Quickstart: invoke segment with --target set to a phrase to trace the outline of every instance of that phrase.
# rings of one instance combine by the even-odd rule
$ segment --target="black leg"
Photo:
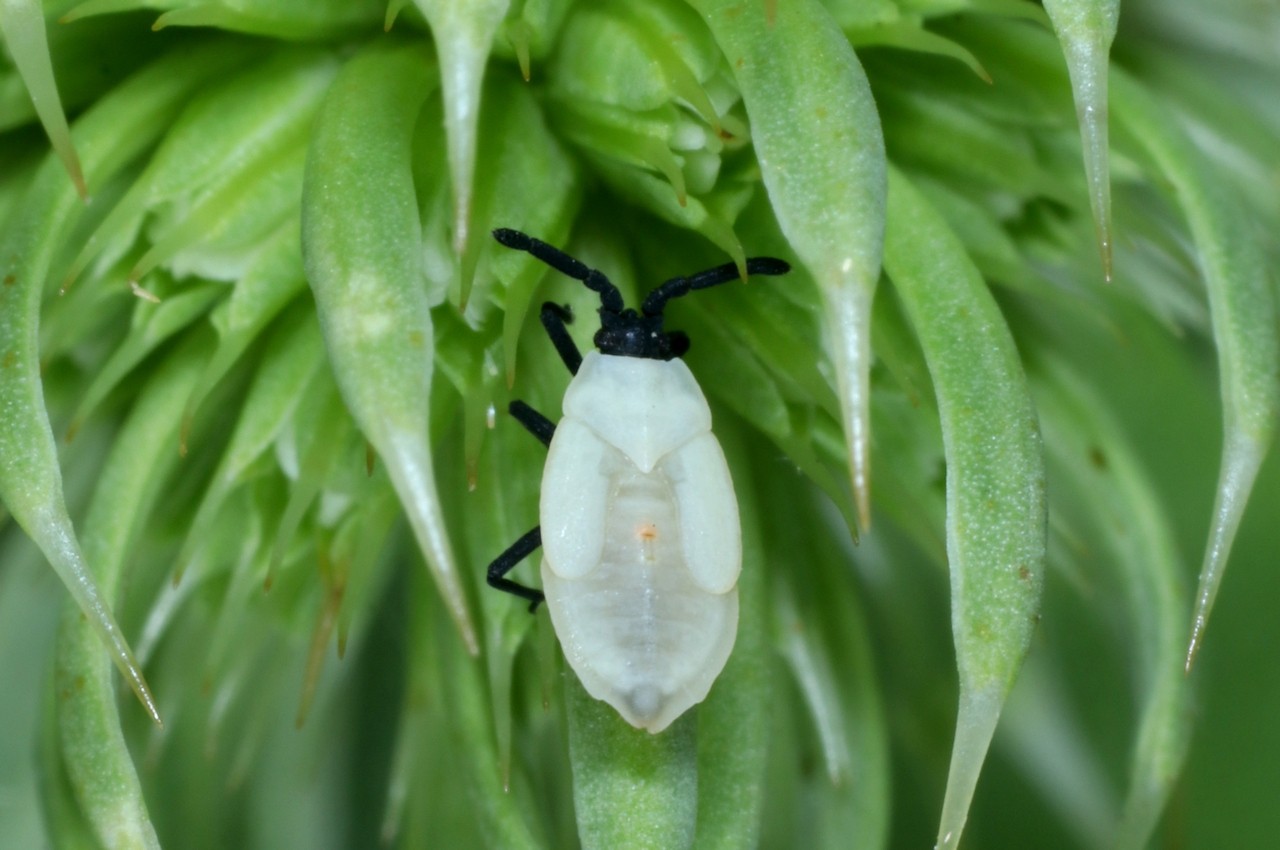
[[[568,308],[551,302],[544,302],[540,312],[540,319],[558,353],[571,373],[576,375],[582,360],[582,356],[569,334],[566,325],[572,322],[572,313]]]
[[[541,546],[541,533],[539,525],[521,537],[489,565],[487,572],[487,582],[491,587],[530,601],[529,610],[532,614],[545,597],[541,591],[530,588],[505,578],[507,574],[525,558]]]
[[[555,425],[547,418],[523,402],[517,400],[510,403],[508,411],[514,418],[545,445],[549,447],[555,430]]]

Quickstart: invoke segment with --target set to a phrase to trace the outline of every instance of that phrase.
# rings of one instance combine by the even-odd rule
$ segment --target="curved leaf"
[[[1119,0],[1045,0],[1045,6],[1066,58],[1073,91],[1084,154],[1084,161],[1090,204],[1096,228],[1104,275],[1107,280],[1111,280],[1113,243],[1111,212],[1108,130],[1108,90],[1107,79],[1109,51],[1116,32],[1119,14]]]
[[[80,197],[87,198],[87,189],[80,162],[71,137],[54,77],[42,8],[38,0],[0,0],[0,33],[22,77],[41,122]]]
[[[346,65],[327,96],[314,129],[305,179],[302,211],[304,260],[333,369],[345,404],[376,451],[386,459],[388,471],[449,610],[471,653],[479,649],[440,510],[427,431],[433,361],[433,331],[422,265],[421,230],[410,165],[411,137],[422,104],[436,83],[435,73],[416,45],[369,49]]]
[[[458,257],[467,255],[470,238],[471,209],[482,82],[496,32],[506,13],[510,0],[414,0],[432,29],[438,54],[444,100],[448,156],[452,177],[454,204],[453,248]],[[469,275],[463,275],[463,301],[465,305],[470,283]]]
[[[1183,625],[1188,602],[1170,520],[1121,427],[1107,414],[1105,401],[1078,375],[1051,355],[1039,358],[1045,378],[1037,396],[1051,462],[1051,483],[1061,505],[1070,499],[1091,518],[1090,539],[1099,541],[1112,557],[1105,566],[1118,575],[1132,626],[1133,667],[1140,696],[1137,736],[1130,760],[1129,788],[1114,847],[1135,850],[1146,847],[1179,774],[1190,738],[1191,684],[1183,669]]]
[[[1005,321],[980,276],[943,219],[902,175],[891,169],[885,265],[919,338],[936,391],[947,464],[947,554],[951,573],[953,630],[960,676],[960,704],[949,779],[937,842],[939,848],[957,847],[982,764],[1004,700],[1027,651],[1038,616],[1046,550],[1047,508],[1040,434],[1019,357]]]
[[[23,215],[0,238],[0,339],[5,350],[0,355],[0,499],[27,533],[35,540],[112,653],[113,659],[151,715],[158,722],[157,708],[130,650],[83,557],[64,502],[57,452],[45,407],[37,346],[39,309],[50,268],[67,221],[74,221],[78,200],[55,164],[46,164],[27,194]],[[224,72],[245,57],[234,45],[221,44],[170,55],[137,74],[79,120],[74,133],[85,164],[96,180],[106,180],[157,139],[189,95],[211,75]]]
[[[103,845],[114,848],[159,847],[121,726],[114,688],[91,627],[72,611],[67,611],[60,630],[55,674],[58,685],[57,709],[62,753],[67,774],[82,808]],[[183,347],[168,358],[137,399],[101,474],[83,530],[84,551],[107,600],[113,603],[127,577],[131,552],[160,491],[160,485],[179,458],[173,449],[181,418],[183,398],[189,393],[208,354],[208,335],[189,336]]]
[[[849,43],[832,18],[816,0],[797,0],[780,5],[772,19],[758,0],[688,0],[707,21],[736,78],[751,122],[751,133],[763,178],[784,236],[820,286],[825,309],[828,350],[834,363],[860,525],[870,525],[869,392],[871,305],[880,270],[885,217],[886,165],[880,122],[865,75]]]
[[[1144,89],[1122,73],[1112,75],[1120,119],[1173,185],[1195,241],[1208,294],[1221,383],[1224,427],[1221,465],[1211,527],[1201,572],[1186,662],[1188,671],[1194,661],[1253,482],[1271,444],[1280,410],[1280,342],[1277,338],[1276,309],[1261,241],[1264,236],[1226,188],[1215,169],[1199,155],[1175,120]]]

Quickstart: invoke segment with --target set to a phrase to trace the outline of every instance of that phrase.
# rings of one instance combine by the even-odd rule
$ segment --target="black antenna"
[[[500,228],[492,231],[494,238],[504,246],[526,252],[569,277],[581,281],[590,289],[600,295],[603,310],[619,314],[624,306],[622,296],[615,286],[603,273],[591,268],[560,250],[542,241],[512,229]]]
[[[689,276],[670,279],[652,290],[646,298],[639,313],[633,309],[625,309],[621,294],[605,275],[550,245],[516,230],[500,228],[492,231],[494,238],[504,246],[526,252],[568,277],[581,281],[601,298],[600,327],[593,337],[594,344],[602,354],[660,360],[669,360],[683,356],[689,347],[689,338],[680,331],[665,332],[663,311],[669,301],[693,291],[719,285],[739,278],[739,268],[731,262]],[[572,317],[566,308],[547,301],[540,314],[541,320],[558,352],[571,372],[576,374],[582,358],[566,328]],[[778,258],[758,257],[746,260],[746,275],[782,275],[790,270],[789,264]]]
[[[651,291],[644,301],[641,308],[644,315],[652,317],[662,315],[668,301],[687,294],[692,291],[707,288],[740,279],[738,267],[732,262],[686,277],[679,277],[668,280]],[[782,275],[790,270],[790,265],[781,259],[766,257],[757,257],[746,260],[747,275]]]

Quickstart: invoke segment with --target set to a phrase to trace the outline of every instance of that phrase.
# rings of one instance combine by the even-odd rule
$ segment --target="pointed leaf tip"
[[[53,148],[71,179],[77,194],[82,201],[88,201],[88,193],[80,160],[73,142],[62,106],[53,71],[42,7],[38,0],[3,0],[0,4],[0,32]]]
[[[414,0],[431,28],[439,57],[444,104],[448,156],[454,192],[454,218],[453,249],[457,256],[464,257],[470,241],[470,226],[480,101],[484,74],[495,35],[507,11],[509,0]],[[466,301],[469,280],[464,277],[463,300]]]
[[[1228,438],[1223,450],[1222,466],[1213,513],[1212,523],[1200,575],[1185,662],[1185,672],[1190,672],[1201,647],[1210,614],[1214,605],[1235,536],[1242,518],[1253,484],[1266,453],[1266,447],[1240,434],[1235,434],[1235,439]]]
[[[1003,688],[997,686],[973,690],[962,688],[946,792],[935,846],[936,850],[949,850],[958,846],[966,824],[977,782],[999,718],[1004,697]]]
[[[1080,130],[1090,207],[1094,219],[1104,279],[1109,283],[1112,278],[1112,228],[1108,128],[1108,74],[1109,52],[1116,33],[1119,11],[1119,0],[1045,0],[1044,5],[1066,58]]]

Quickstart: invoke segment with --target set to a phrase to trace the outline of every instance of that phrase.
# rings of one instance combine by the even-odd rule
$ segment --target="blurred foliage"
[[[970,847],[1265,847],[1280,828],[1271,767],[1279,757],[1274,560],[1280,477],[1267,455],[1277,410],[1275,272],[1280,256],[1280,6],[1255,0],[1124,3],[1101,0],[742,0],[602,4],[570,0],[214,0],[0,0],[0,671],[0,845],[74,847],[926,847],[938,837]],[[661,280],[754,255],[786,257],[793,274],[711,289],[672,304],[667,319],[694,341],[686,359],[710,399],[744,517],[742,616],[735,652],[708,699],[658,737],[636,731],[584,692],[562,662],[547,616],[484,586],[485,565],[535,523],[543,448],[501,411],[516,397],[555,418],[569,377],[535,319],[542,300],[570,305],[576,342],[589,348],[597,296],[487,237],[493,227],[521,228],[609,274],[631,304]],[[1229,553],[1231,567],[1197,664],[1186,674],[1193,621],[1203,628]],[[158,726],[121,681],[155,704]],[[513,577],[537,585],[535,558]]]

